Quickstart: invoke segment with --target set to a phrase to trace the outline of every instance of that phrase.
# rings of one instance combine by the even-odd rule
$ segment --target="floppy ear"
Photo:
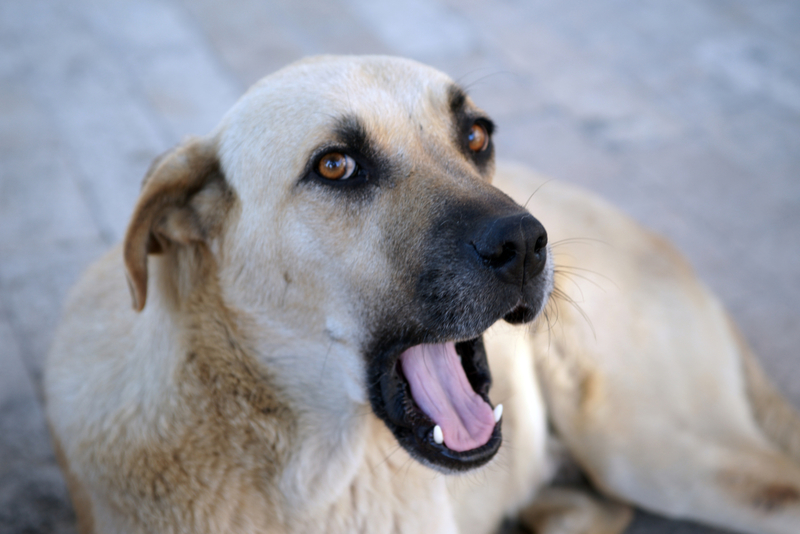
[[[191,138],[171,151],[159,157],[154,161],[145,177],[139,198],[126,232],[124,243],[124,260],[128,282],[135,311],[142,311],[146,301],[148,278],[147,255],[165,252],[170,247],[205,241],[217,231],[232,199],[232,193],[228,187],[219,166],[216,143],[203,138]]]

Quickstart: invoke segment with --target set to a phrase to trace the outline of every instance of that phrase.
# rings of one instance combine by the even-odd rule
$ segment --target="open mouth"
[[[421,461],[436,468],[451,471],[463,471],[485,464],[498,452],[502,440],[501,431],[502,404],[493,408],[487,396],[491,385],[491,377],[482,340],[479,336],[471,341],[416,345],[400,352],[391,368],[381,379],[381,398],[387,422],[400,443]]]

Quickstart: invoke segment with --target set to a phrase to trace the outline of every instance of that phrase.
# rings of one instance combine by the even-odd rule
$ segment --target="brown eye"
[[[489,137],[487,130],[483,126],[478,123],[474,123],[471,128],[468,137],[468,147],[471,151],[476,153],[484,150],[488,147]]]
[[[355,161],[351,157],[341,153],[336,152],[332,152],[322,157],[318,165],[318,172],[320,176],[330,180],[345,180],[351,177],[356,167]]]

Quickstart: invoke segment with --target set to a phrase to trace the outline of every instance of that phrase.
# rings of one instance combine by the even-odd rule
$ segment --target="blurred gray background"
[[[39,392],[42,365],[66,291],[85,267],[121,237],[144,172],[152,158],[188,134],[206,134],[251,82],[301,56],[323,53],[376,53],[408,56],[440,68],[462,83],[498,124],[497,157],[517,159],[551,176],[594,190],[649,227],[668,236],[686,254],[703,279],[721,296],[780,388],[800,406],[800,26],[800,3],[793,0],[674,0],[542,1],[412,0],[394,3],[383,0],[195,0],[4,0],[0,4],[0,533],[73,532],[71,508],[48,441]],[[711,533],[716,531],[639,512],[630,533]]]

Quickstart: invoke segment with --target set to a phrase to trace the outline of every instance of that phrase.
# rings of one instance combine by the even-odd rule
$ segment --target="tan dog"
[[[410,61],[377,57],[304,60],[260,81],[236,104],[210,136],[188,141],[156,161],[148,173],[124,243],[90,268],[69,299],[45,372],[48,416],[83,532],[493,532],[505,516],[515,516],[546,533],[621,532],[630,514],[626,507],[566,489],[541,489],[555,474],[561,456],[548,435],[545,401],[556,432],[595,484],[609,495],[673,515],[691,517],[752,532],[790,533],[800,518],[799,425],[791,409],[774,393],[721,310],[672,250],[602,203],[575,189],[549,184],[534,196],[534,205],[552,236],[595,238],[605,245],[572,246],[571,255],[559,259],[539,221],[489,183],[494,173],[491,121],[444,74]],[[538,177],[510,167],[497,174],[523,202],[536,188]],[[533,321],[553,291],[578,303],[586,317],[553,300],[537,328],[508,326]],[[592,285],[558,278],[573,266],[584,266],[604,276]],[[135,310],[131,310],[123,273],[127,273]],[[443,476],[436,473],[475,472],[474,476]]]

